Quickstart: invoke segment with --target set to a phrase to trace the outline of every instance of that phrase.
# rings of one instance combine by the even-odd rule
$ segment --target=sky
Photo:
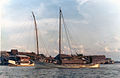
[[[104,55],[113,59],[114,60],[120,60],[120,4],[120,0],[0,0],[0,38],[0,44],[1,42],[0,48],[3,52],[5,50],[9,51],[12,49],[18,49],[18,51],[30,51],[36,52],[35,30],[34,25],[32,14],[31,12],[33,11],[36,17],[37,25],[38,25],[39,39],[39,45],[40,53],[44,53],[45,55],[49,55],[54,56],[58,54],[58,25],[59,19],[58,21],[59,15],[59,7],[61,7],[65,22],[67,27],[69,31],[71,43],[72,50],[72,54],[78,53],[82,53],[85,55],[98,55],[96,54]],[[68,46],[65,35],[63,35],[62,48],[62,53],[70,54],[70,49]],[[63,34],[65,34],[64,28],[62,28],[63,30]]]

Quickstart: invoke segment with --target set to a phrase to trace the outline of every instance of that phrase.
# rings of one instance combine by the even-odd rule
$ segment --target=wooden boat
[[[79,64],[75,64],[63,65],[65,64],[62,65],[50,63],[42,62],[39,62],[35,63],[35,68],[45,69],[54,68],[65,68],[63,69],[67,68],[71,69],[72,68],[99,68],[100,66],[100,64],[81,64],[77,65]]]
[[[59,17],[59,54],[57,55],[58,57],[54,59],[54,61],[50,63],[45,61],[45,58],[36,60],[35,63],[35,68],[99,68],[100,66],[100,64],[87,63],[83,63],[85,62],[77,56],[75,56],[75,59],[73,56],[69,55],[65,55],[65,57],[62,56],[61,51],[61,41],[62,37],[61,39],[62,35],[61,37],[62,27],[61,29],[62,25],[61,27],[61,20],[62,22],[61,18],[63,17],[61,9],[60,8]],[[37,26],[34,14],[32,12],[33,16],[35,25],[36,33],[37,47],[37,52],[39,55],[38,42],[37,27]],[[41,60],[43,61],[40,61]]]
[[[12,67],[13,66],[24,67],[34,66],[34,63],[30,64],[11,64],[7,65]]]
[[[8,62],[9,63],[8,66],[34,66],[34,62],[30,61],[30,57],[23,55],[17,55],[14,57],[9,59]]]

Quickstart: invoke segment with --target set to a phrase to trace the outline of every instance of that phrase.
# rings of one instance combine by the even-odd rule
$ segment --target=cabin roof
[[[30,56],[22,55],[18,55],[15,57],[28,57]]]
[[[105,57],[105,55],[85,55],[88,57]]]
[[[55,58],[55,59],[59,59],[61,55],[61,58],[71,58],[72,56],[71,55],[63,54],[58,54]]]

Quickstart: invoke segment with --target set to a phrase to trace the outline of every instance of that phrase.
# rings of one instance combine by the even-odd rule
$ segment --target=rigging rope
[[[48,54],[46,55],[50,55],[48,52],[47,47],[46,49],[45,41],[43,39],[41,34],[40,35],[41,44],[43,45],[41,45],[46,53]]]
[[[64,25],[66,37],[67,37],[68,45],[70,49],[70,50],[72,56],[73,51],[72,53],[72,49],[76,51],[77,52],[80,50],[77,48],[73,48],[70,46],[74,43],[72,43],[72,38],[73,40],[72,36],[71,36],[67,26],[64,20],[64,17],[62,13],[62,17],[63,19],[62,20]]]
[[[68,43],[68,45],[70,49],[71,54],[72,54],[72,50],[70,38],[69,39],[70,35],[69,37],[69,31],[68,33],[67,27],[65,23],[63,14],[61,14],[63,19],[62,21],[63,21],[64,26],[67,39]]]

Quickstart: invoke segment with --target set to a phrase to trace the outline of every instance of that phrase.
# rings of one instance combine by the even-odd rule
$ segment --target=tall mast
[[[59,54],[61,54],[61,16],[62,12],[60,7],[59,16]]]
[[[39,53],[39,49],[38,38],[38,34],[37,25],[34,13],[32,12],[33,17],[35,26],[35,28],[36,40],[37,52],[37,56]]]

